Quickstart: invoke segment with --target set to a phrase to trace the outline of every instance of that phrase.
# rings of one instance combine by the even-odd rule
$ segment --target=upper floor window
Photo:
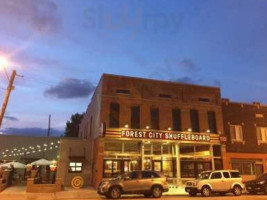
[[[176,131],[181,131],[181,114],[180,109],[176,108],[175,107],[172,111],[172,116],[173,126],[173,130]]]
[[[123,94],[130,94],[130,90],[124,89],[118,89],[117,88],[116,93]]]
[[[190,116],[191,124],[191,128],[193,132],[199,132],[199,117],[198,110],[193,110],[195,109],[191,110],[190,111]]]
[[[241,141],[242,143],[243,139],[243,135],[242,126],[240,125],[230,125],[230,133],[232,142],[237,141]]]
[[[138,129],[140,128],[140,106],[132,106],[131,109],[131,128]]]
[[[120,105],[117,103],[111,103],[110,106],[109,124],[110,127],[113,128],[118,128],[119,126],[119,119],[120,109]]]
[[[216,115],[214,111],[210,111],[206,114],[208,114],[208,119],[209,129],[211,133],[217,133],[216,117]]]
[[[159,94],[159,97],[164,98],[171,98],[172,96],[168,94]]]
[[[210,99],[208,98],[199,98],[198,100],[201,102],[208,102],[206,103],[210,102]]]
[[[259,113],[256,113],[255,116],[257,118],[264,118],[264,115]]]
[[[151,129],[159,129],[159,109],[154,107],[151,107],[150,110],[150,115]]]
[[[266,142],[267,144],[267,127],[257,127],[257,137],[259,142]]]

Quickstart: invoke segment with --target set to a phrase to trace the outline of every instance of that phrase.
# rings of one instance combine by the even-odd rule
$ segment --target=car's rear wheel
[[[242,188],[240,186],[236,185],[235,185],[233,189],[233,194],[236,196],[240,196],[242,193]]]
[[[115,199],[120,198],[121,194],[121,189],[119,187],[115,186],[111,188],[110,187],[108,197],[112,199]]]
[[[202,196],[205,197],[209,197],[211,194],[211,190],[208,186],[204,186],[201,191]]]
[[[197,194],[197,192],[190,191],[189,194],[191,196],[196,196]]]
[[[162,188],[162,187],[157,185],[152,187],[152,191],[151,192],[153,197],[156,198],[160,198],[162,195],[162,191],[163,193]]]
[[[267,186],[265,186],[264,189],[264,194],[267,194]]]

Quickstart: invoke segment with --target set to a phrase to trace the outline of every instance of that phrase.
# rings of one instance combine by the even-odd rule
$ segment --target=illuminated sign
[[[122,130],[121,133],[121,137],[126,138],[134,138],[153,139],[174,140],[183,141],[195,141],[210,142],[210,136],[207,134],[186,133],[176,133],[166,132],[150,131],[132,130]]]
[[[219,138],[221,142],[227,142],[227,137],[223,136],[222,136]]]

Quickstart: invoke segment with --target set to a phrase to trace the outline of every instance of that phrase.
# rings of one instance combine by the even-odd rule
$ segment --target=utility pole
[[[6,90],[5,96],[3,102],[0,115],[0,130],[1,128],[3,119],[6,109],[9,99],[11,92],[15,87],[13,85],[15,78],[16,74],[16,70],[12,70],[12,72],[11,77],[10,77],[8,86]]]
[[[49,115],[48,128],[47,137],[50,137],[50,131],[51,127],[50,129],[51,119],[51,115]]]

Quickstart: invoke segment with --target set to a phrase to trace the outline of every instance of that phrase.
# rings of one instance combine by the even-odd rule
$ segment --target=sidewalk
[[[94,188],[90,187],[83,188],[77,190],[70,187],[65,187],[63,191],[58,192],[54,193],[26,193],[26,189],[25,186],[14,186],[8,188],[2,192],[0,194],[0,199],[3,200],[55,200],[76,199],[99,199],[99,196]],[[185,191],[184,192],[184,188],[180,187],[181,188],[170,188],[169,192],[163,194],[166,196],[179,195],[187,195]]]
[[[99,198],[99,196],[96,191],[96,190],[90,187],[84,188],[78,190],[72,189],[74,188],[65,187],[63,191],[54,193],[26,193],[26,187],[24,186],[14,186],[6,189],[2,192],[0,194],[0,199],[3,200],[52,200],[63,199],[61,200],[68,199],[95,199]]]

